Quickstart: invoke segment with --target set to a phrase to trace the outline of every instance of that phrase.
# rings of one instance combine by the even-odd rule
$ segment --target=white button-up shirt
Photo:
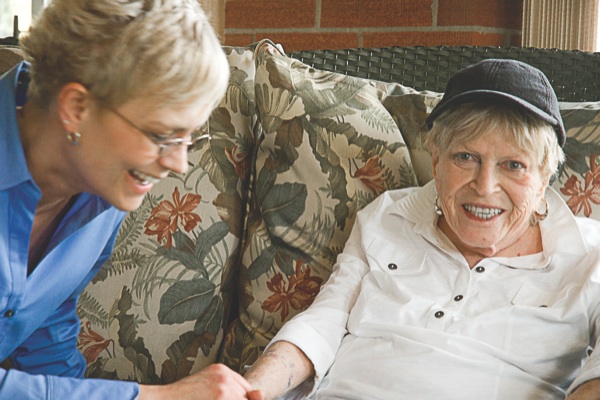
[[[591,356],[584,367],[590,347],[595,345],[600,327],[600,221],[574,217],[559,195],[550,188],[546,191],[551,214],[541,224],[543,253],[513,258],[495,257],[484,259],[471,270],[462,255],[436,227],[437,216],[434,211],[435,187],[430,183],[422,187],[387,192],[359,213],[352,233],[329,279],[311,307],[283,326],[273,341],[286,340],[299,346],[315,365],[315,398],[378,399],[564,399],[567,389],[600,375],[600,357]]]

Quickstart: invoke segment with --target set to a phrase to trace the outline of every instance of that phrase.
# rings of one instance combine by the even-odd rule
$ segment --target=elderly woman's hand
[[[253,390],[252,386],[240,375],[225,366],[221,364],[213,364],[195,374],[168,385],[158,386],[140,385],[139,400],[165,399],[192,400],[240,400],[244,399],[253,400],[262,400],[263,396],[259,391]]]

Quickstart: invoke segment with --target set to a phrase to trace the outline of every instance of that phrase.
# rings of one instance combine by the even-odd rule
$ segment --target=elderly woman
[[[353,232],[329,279],[311,307],[286,324],[244,377],[268,398],[274,398],[305,382],[290,394],[305,394],[312,390],[316,399],[564,399],[567,393],[584,394],[600,374],[600,356],[588,355],[600,334],[600,222],[575,218],[557,193],[547,186],[562,159],[565,134],[555,95],[548,80],[537,68],[511,60],[486,60],[460,71],[450,79],[444,96],[428,119],[434,181],[422,187],[387,192],[359,213]]]
[[[217,38],[196,0],[54,0],[20,43],[27,60],[0,77],[0,285],[0,359],[6,369],[0,369],[0,399],[138,399],[161,398],[187,399],[248,398],[251,387],[242,377],[217,364],[179,382],[164,386],[144,386],[137,383],[82,379],[86,362],[75,346],[80,324],[74,312],[78,295],[108,257],[125,212],[137,208],[153,185],[170,173],[184,173],[187,168],[187,149],[204,137],[199,130],[226,90],[229,68]]]

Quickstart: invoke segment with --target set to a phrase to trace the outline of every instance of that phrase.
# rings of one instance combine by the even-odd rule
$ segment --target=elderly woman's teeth
[[[160,181],[159,180],[159,179],[154,177],[135,170],[129,170],[130,173],[134,178],[138,182],[143,185],[154,184]]]
[[[487,220],[501,213],[503,209],[490,208],[486,208],[469,205],[464,205],[464,209],[470,213],[481,219]]]

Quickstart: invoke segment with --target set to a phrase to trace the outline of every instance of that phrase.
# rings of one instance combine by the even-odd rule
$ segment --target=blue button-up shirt
[[[15,368],[7,370],[0,369],[0,399],[131,399],[137,397],[138,383],[83,379],[85,360],[76,347],[80,325],[75,311],[78,295],[110,255],[118,229],[125,214],[97,196],[85,193],[79,195],[58,226],[40,262],[28,277],[27,271],[29,242],[36,206],[41,197],[41,192],[33,180],[27,166],[20,139],[16,117],[16,108],[24,99],[24,85],[17,85],[18,79],[26,79],[27,63],[21,63],[0,78],[0,361],[9,357]]]

